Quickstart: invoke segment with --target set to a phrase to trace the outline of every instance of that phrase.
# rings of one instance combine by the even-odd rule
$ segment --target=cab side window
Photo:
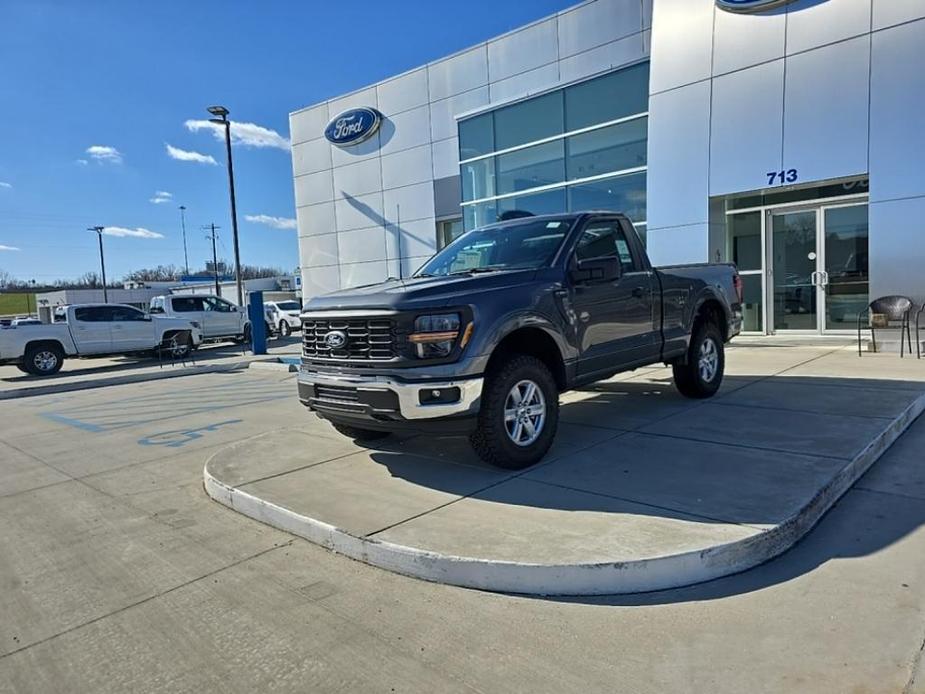
[[[113,320],[112,315],[112,308],[105,306],[90,306],[75,309],[75,320],[83,322],[105,322]]]
[[[205,306],[205,310],[226,313],[230,313],[235,311],[235,307],[229,302],[223,299],[211,297],[207,297],[203,299]]]
[[[622,228],[618,221],[599,223],[592,223],[582,234],[576,246],[575,255],[578,260],[608,257],[619,257],[624,273],[631,272],[637,269],[628,243]]]
[[[193,312],[201,312],[205,309],[201,298],[193,297],[172,298],[173,311],[178,313]]]
[[[129,307],[123,307],[114,307],[112,311],[112,321],[144,321],[145,317],[144,313],[136,309]]]

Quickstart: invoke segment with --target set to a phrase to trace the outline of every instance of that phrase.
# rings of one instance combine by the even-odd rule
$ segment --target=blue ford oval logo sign
[[[367,107],[361,107],[348,110],[334,117],[325,129],[324,134],[327,140],[336,145],[345,146],[357,144],[371,137],[379,127],[381,120],[381,115],[377,110]]]
[[[716,4],[721,8],[729,11],[745,13],[762,11],[786,4],[794,0],[716,0]]]

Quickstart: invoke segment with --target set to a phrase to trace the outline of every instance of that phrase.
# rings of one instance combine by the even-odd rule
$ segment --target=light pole
[[[35,308],[37,314],[37,300],[35,296],[35,292],[36,280],[31,278],[30,283],[32,291],[32,298],[33,296],[32,302]],[[29,302],[27,302],[27,307],[30,317],[32,314],[32,310],[29,306]]]
[[[188,277],[190,273],[189,268],[186,237],[185,222],[185,213],[186,207],[180,204],[179,208],[181,215],[181,223],[184,251],[185,271]]]
[[[210,119],[210,122],[224,126],[225,132],[226,153],[229,183],[235,268],[237,297],[238,306],[244,306],[243,285],[241,272],[238,231],[236,213],[236,205],[230,130],[230,122],[227,117],[229,113],[228,109],[222,106],[212,106],[207,109],[209,113],[215,117]]]
[[[104,227],[102,226],[93,226],[86,230],[96,232],[98,236],[100,257],[103,292],[104,303],[108,303],[108,298],[105,268],[103,245],[102,238]]]

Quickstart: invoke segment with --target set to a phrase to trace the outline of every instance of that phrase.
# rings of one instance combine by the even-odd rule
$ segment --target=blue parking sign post
[[[267,346],[266,323],[262,290],[249,292],[248,310],[251,327],[251,349],[253,354],[267,354]]]

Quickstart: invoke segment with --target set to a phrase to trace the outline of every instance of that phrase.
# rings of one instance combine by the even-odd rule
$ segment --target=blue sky
[[[287,227],[295,216],[288,139],[288,112],[369,84],[469,46],[571,5],[573,0],[457,0],[439,3],[408,0],[331,2],[254,0],[201,1],[3,0],[0,4],[0,165],[0,268],[20,279],[48,282],[99,270],[96,237],[85,227],[104,224],[108,276],[118,279],[136,267],[184,263],[178,205],[185,204],[190,265],[198,267],[212,254],[200,226],[213,222],[221,226],[219,254],[231,260],[231,229],[223,143],[208,129],[185,123],[209,118],[204,108],[216,102],[230,108],[232,120],[257,126],[243,129],[234,156],[242,262],[293,269],[298,263],[296,231]]]

